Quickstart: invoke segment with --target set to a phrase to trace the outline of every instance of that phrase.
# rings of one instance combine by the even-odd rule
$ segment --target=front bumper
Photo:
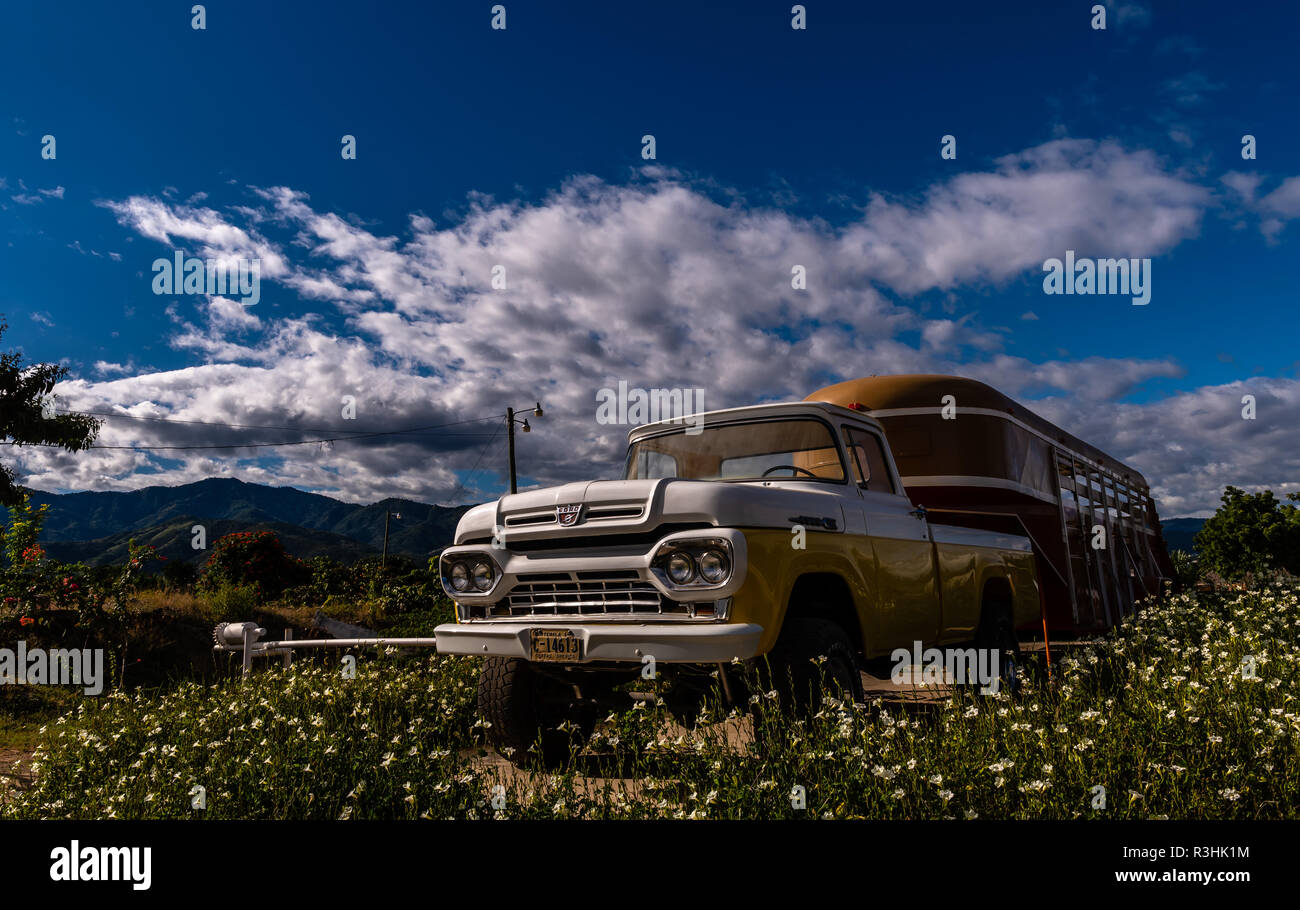
[[[559,627],[572,630],[582,641],[580,663],[599,661],[620,661],[640,663],[647,656],[664,663],[716,663],[754,657],[763,631],[762,625],[747,623],[696,624],[692,623],[619,623],[603,622],[590,624],[572,623],[546,623],[547,628]],[[530,630],[539,626],[535,623],[492,621],[440,624],[435,630],[438,652],[442,653],[530,659]]]

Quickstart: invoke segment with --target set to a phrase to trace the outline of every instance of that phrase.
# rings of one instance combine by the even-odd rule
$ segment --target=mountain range
[[[1206,520],[1202,518],[1177,518],[1161,521],[1161,527],[1168,551],[1182,550],[1192,553],[1196,552],[1192,542],[1196,534],[1200,531]]]
[[[129,538],[154,546],[170,560],[201,561],[210,551],[192,548],[192,527],[203,524],[209,548],[218,537],[237,531],[274,530],[290,553],[303,559],[322,554],[346,562],[382,551],[386,511],[401,515],[390,520],[389,551],[424,562],[432,551],[452,543],[456,523],[469,506],[444,507],[394,497],[364,507],[289,487],[272,487],[226,478],[215,478],[174,487],[156,486],[125,492],[83,492],[63,494],[31,491],[32,505],[49,505],[40,541],[53,559],[97,565],[124,561]]]

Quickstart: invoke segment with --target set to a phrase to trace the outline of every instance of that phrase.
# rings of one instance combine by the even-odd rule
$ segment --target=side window
[[[891,479],[880,438],[874,434],[850,427],[844,427],[854,465],[855,480],[867,490],[891,493],[896,492]]]
[[[844,427],[847,444],[847,452],[851,463],[854,482],[859,486],[866,488],[867,471],[865,467],[868,463],[865,451],[861,445],[861,436],[848,427]]]

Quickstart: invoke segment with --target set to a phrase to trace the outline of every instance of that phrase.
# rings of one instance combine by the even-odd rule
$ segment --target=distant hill
[[[207,555],[190,547],[193,524],[205,524],[209,543],[227,533],[251,530],[274,530],[292,554],[304,558],[323,553],[345,562],[380,551],[383,543],[385,511],[400,513],[390,524],[389,551],[424,561],[430,552],[451,543],[457,521],[469,506],[445,507],[394,498],[363,507],[288,487],[272,487],[219,477],[175,487],[150,487],[128,492],[86,492],[63,494],[32,491],[33,505],[50,505],[41,539],[52,558],[96,564],[122,561],[129,537],[155,545],[167,558],[191,562]]]
[[[364,556],[378,555],[380,551],[349,538],[328,532],[312,530],[281,522],[260,522],[252,524],[222,519],[201,519],[186,516],[162,527],[122,532],[107,537],[86,541],[50,541],[44,545],[49,556],[62,562],[82,562],[88,565],[125,563],[128,553],[128,541],[133,538],[140,544],[155,546],[159,555],[176,562],[197,561],[207,557],[209,551],[193,550],[191,530],[194,524],[201,523],[205,525],[209,545],[219,537],[235,532],[268,530],[275,533],[290,554],[303,559],[324,555],[346,564]]]
[[[1160,522],[1168,551],[1181,550],[1194,553],[1193,539],[1207,520],[1203,518],[1177,518]]]

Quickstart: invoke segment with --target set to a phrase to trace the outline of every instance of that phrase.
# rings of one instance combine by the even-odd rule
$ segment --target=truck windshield
[[[766,479],[796,479],[814,481],[844,482],[845,473],[839,449],[830,427],[819,420],[806,418],[753,421],[708,427],[692,436],[685,428],[638,440],[629,447],[626,479],[674,478],[736,481]]]

